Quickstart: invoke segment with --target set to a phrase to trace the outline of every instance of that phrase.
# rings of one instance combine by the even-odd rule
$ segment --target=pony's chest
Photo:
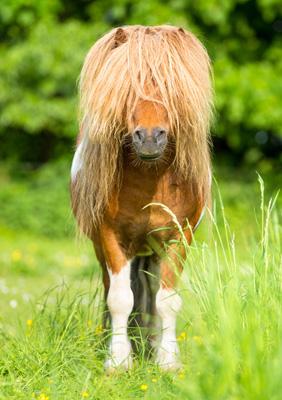
[[[151,231],[159,230],[153,234],[163,240],[169,239],[172,231],[166,228],[173,226],[172,217],[170,213],[171,211],[181,223],[188,217],[194,207],[192,197],[187,189],[187,185],[179,185],[172,175],[167,174],[157,181],[153,181],[149,179],[135,180],[125,180],[122,186],[118,197],[113,199],[109,208],[109,214],[111,222],[115,227],[115,230],[119,231],[121,237],[127,240],[139,241],[143,242]]]

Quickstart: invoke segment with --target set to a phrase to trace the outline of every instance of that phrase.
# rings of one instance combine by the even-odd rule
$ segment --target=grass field
[[[282,396],[282,324],[281,195],[275,200],[277,184],[268,185],[264,193],[263,182],[258,183],[255,172],[249,180],[240,176],[218,174],[218,183],[223,201],[215,189],[213,218],[211,222],[203,222],[190,249],[179,291],[183,299],[183,307],[178,320],[178,340],[181,351],[182,369],[174,373],[164,373],[140,354],[136,358],[133,370],[127,373],[118,373],[108,376],[104,373],[103,365],[106,353],[106,344],[109,333],[101,330],[102,292],[99,269],[90,244],[86,242],[77,243],[73,234],[61,235],[55,230],[48,234],[40,234],[35,221],[29,229],[16,228],[16,222],[8,220],[4,211],[0,216],[0,260],[1,266],[0,289],[0,399],[72,400],[77,399],[175,399],[280,400]],[[10,186],[17,195],[22,189],[19,183],[9,182],[2,175],[3,192],[7,200]],[[40,193],[52,197],[48,184]],[[67,201],[64,206],[67,220],[69,215]],[[10,203],[17,207],[18,201],[10,197]],[[50,217],[49,224],[57,222]],[[38,189],[35,184],[30,193]]]

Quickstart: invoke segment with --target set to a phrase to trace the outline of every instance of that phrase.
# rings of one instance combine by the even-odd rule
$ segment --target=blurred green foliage
[[[70,206],[68,189],[69,179],[69,166],[65,160],[59,160],[48,164],[43,167],[35,171],[23,175],[16,179],[7,169],[7,166],[0,168],[0,175],[1,188],[0,193],[0,227],[6,227],[16,232],[31,232],[35,235],[42,235],[50,237],[62,238],[68,236],[74,237],[75,228]]]
[[[0,10],[0,33],[2,40],[0,48],[0,138],[1,142],[0,157],[40,163],[71,153],[77,129],[77,94],[76,83],[86,52],[97,38],[114,26],[126,24],[146,24],[150,25],[168,23],[185,27],[197,34],[207,47],[214,65],[217,118],[213,130],[222,148],[247,162],[256,163],[264,155],[279,158],[282,140],[282,109],[281,105],[282,89],[282,9],[280,0],[166,0],[137,1],[129,0],[44,0],[2,0]]]

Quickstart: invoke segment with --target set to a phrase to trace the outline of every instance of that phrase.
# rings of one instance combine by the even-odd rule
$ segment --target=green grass
[[[140,355],[136,358],[133,370],[128,373],[105,374],[103,366],[109,332],[101,333],[102,297],[100,274],[89,243],[77,243],[73,237],[54,237],[32,233],[31,229],[22,231],[2,222],[0,249],[1,276],[0,281],[0,345],[1,349],[0,368],[0,399],[98,399],[182,399],[201,400],[212,399],[243,400],[280,400],[282,391],[282,326],[281,195],[274,206],[276,193],[267,187],[265,195],[262,180],[258,186],[254,176],[251,182],[234,178],[218,181],[223,199],[215,192],[213,221],[202,225],[197,232],[195,240],[188,251],[188,257],[179,290],[183,299],[183,307],[178,319],[178,337],[183,367],[181,371],[170,373],[162,372],[149,360]]]

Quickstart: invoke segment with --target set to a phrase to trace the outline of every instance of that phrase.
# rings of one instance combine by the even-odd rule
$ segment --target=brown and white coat
[[[173,212],[183,229],[186,240],[190,245],[193,230],[197,227],[209,198],[210,186],[209,127],[211,113],[211,95],[209,59],[204,48],[194,36],[181,28],[132,26],[113,30],[94,45],[87,57],[81,74],[81,129],[71,171],[71,185],[72,203],[79,227],[93,242],[96,254],[102,268],[106,300],[111,317],[112,335],[106,367],[111,370],[119,366],[129,368],[132,364],[131,347],[127,332],[128,318],[139,299],[132,284],[133,268],[145,269],[149,276],[153,272],[159,276],[159,285],[154,299],[150,299],[150,313],[159,315],[162,325],[162,336],[157,349],[157,361],[164,369],[179,367],[176,334],[176,316],[181,307],[181,300],[176,288],[177,279],[182,269],[181,256],[186,257],[180,233],[169,214],[160,206],[147,204],[161,203]],[[140,256],[149,250],[149,256]],[[154,295],[151,289],[147,294]]]

